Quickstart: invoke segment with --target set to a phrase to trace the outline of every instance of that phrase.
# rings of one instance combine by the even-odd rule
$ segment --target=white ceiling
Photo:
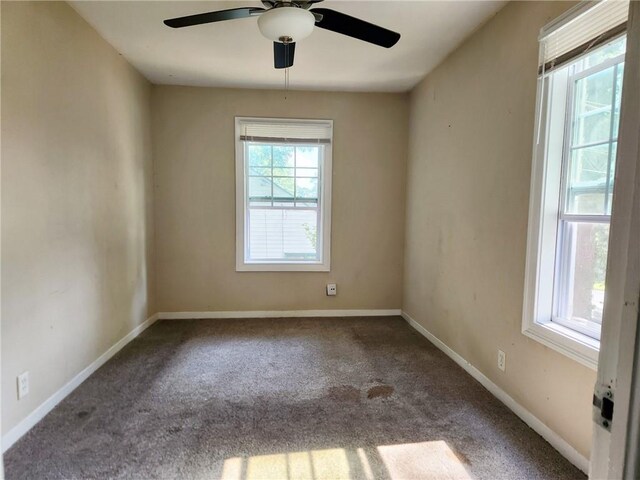
[[[70,1],[71,5],[110,43],[153,83],[201,86],[261,88],[283,88],[284,71],[273,69],[273,48],[270,41],[261,36],[254,17],[172,30],[163,24],[163,19],[241,6],[262,6],[256,0],[234,1]],[[402,33],[402,37],[396,46],[386,49],[318,28],[307,38],[297,44],[294,65],[290,70],[290,88],[313,90],[378,91],[408,91],[468,36],[502,7],[506,1],[411,1],[327,0],[319,6],[339,11]]]

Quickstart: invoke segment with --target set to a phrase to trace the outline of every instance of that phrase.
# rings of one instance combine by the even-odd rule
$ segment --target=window
[[[604,299],[609,230],[614,184],[615,165],[626,42],[625,34],[628,2],[607,1],[598,3],[584,3],[543,29],[541,36],[538,99],[532,180],[523,323],[523,333],[591,367],[597,365]]]
[[[236,217],[237,252],[236,271],[330,271],[331,157],[332,121],[275,119],[236,118]]]

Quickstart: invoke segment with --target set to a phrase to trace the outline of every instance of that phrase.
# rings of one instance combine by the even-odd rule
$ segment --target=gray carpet
[[[78,479],[82,478],[263,480],[268,479],[426,479],[430,478],[525,479],[582,479],[586,477],[466,373],[398,317],[379,318],[199,320],[157,322],[88,379],[5,454],[6,479]]]

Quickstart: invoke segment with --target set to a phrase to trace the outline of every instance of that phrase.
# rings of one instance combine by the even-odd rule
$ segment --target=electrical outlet
[[[507,370],[506,369],[506,355],[503,351],[499,350],[498,351],[498,360],[497,364],[499,369],[503,371]]]
[[[327,284],[326,290],[326,294],[329,296],[336,296],[337,294],[337,285],[335,284]]]
[[[29,372],[27,371],[17,376],[17,389],[18,399],[21,399],[29,394]]]

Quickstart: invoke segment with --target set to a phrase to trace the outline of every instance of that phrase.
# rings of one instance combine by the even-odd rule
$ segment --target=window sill
[[[523,329],[522,333],[526,336],[533,339],[558,352],[594,370],[597,370],[599,350],[600,342],[583,334],[576,332],[556,323],[551,322],[544,324],[534,323]]]
[[[238,263],[236,266],[236,272],[330,272],[330,265],[322,263],[257,263]]]

